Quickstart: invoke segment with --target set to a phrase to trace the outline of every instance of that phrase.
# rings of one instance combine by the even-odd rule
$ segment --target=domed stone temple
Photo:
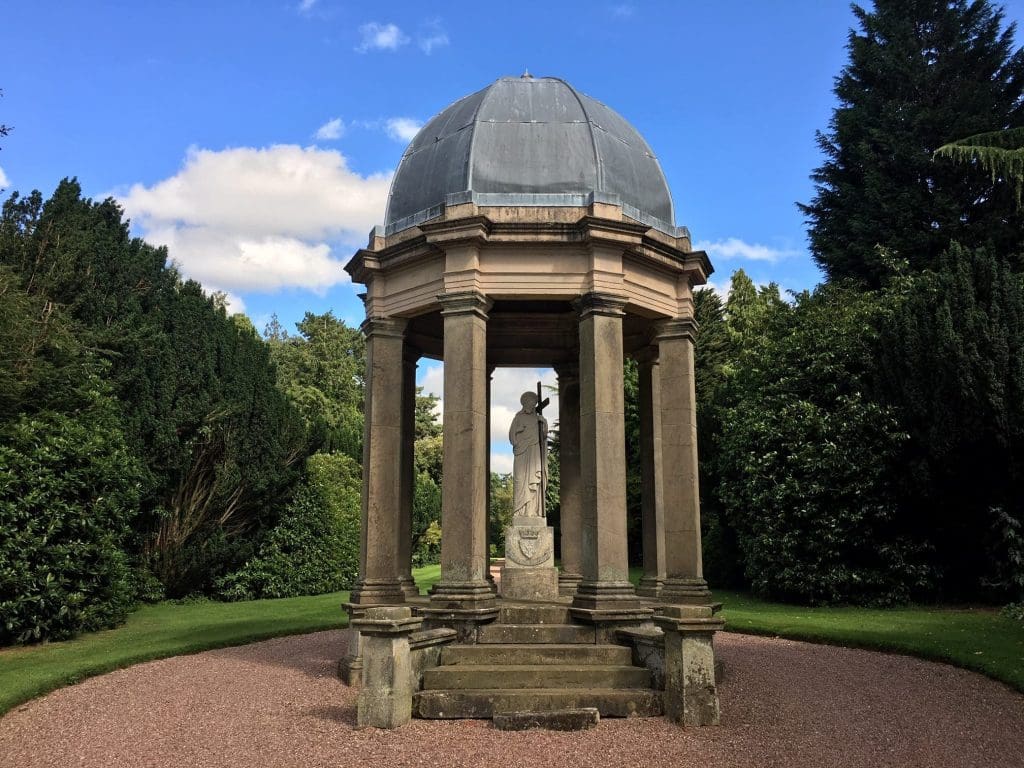
[[[393,179],[385,220],[346,266],[354,281],[365,285],[367,360],[361,561],[359,579],[347,608],[357,633],[344,666],[349,679],[364,678],[367,713],[373,711],[370,651],[411,631],[415,713],[421,716],[486,716],[522,708],[513,694],[471,697],[464,686],[444,687],[445,659],[458,652],[485,654],[488,646],[507,659],[538,643],[560,648],[583,640],[584,649],[658,642],[667,661],[673,637],[708,638],[718,625],[702,573],[695,412],[693,287],[704,284],[712,269],[705,252],[693,250],[688,229],[676,225],[671,194],[657,158],[642,136],[619,114],[560,79],[527,75],[502,78],[448,106],[424,126],[406,150]],[[489,579],[488,534],[490,377],[496,366],[552,366],[558,376],[560,459],[560,552],[557,593],[547,601],[503,600]],[[444,360],[441,576],[429,596],[420,598],[411,578],[415,372],[420,357]],[[637,590],[628,579],[624,391],[624,361],[629,356],[639,362],[644,576]],[[651,697],[613,703],[611,693],[594,706],[605,714],[673,710],[664,680],[627,689],[650,689]],[[558,695],[549,696],[533,708],[557,709]],[[550,685],[533,685],[524,673],[523,690],[552,690]],[[428,648],[445,644],[440,667]]]

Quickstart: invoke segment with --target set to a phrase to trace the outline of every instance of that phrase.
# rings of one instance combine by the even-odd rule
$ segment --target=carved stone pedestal
[[[393,729],[405,724],[411,719],[413,688],[409,636],[421,626],[423,620],[412,617],[410,608],[396,607],[368,608],[363,617],[353,621],[353,627],[362,637],[364,662],[363,685],[357,698],[357,726]]]
[[[665,688],[664,701],[666,718],[685,726],[719,725],[719,703],[716,684],[713,634],[724,627],[724,621],[713,614],[713,609],[709,606],[667,605],[654,618],[654,623],[665,632]]]
[[[502,598],[516,600],[545,600],[557,598],[559,594],[558,572],[554,564],[554,537],[553,528],[546,525],[546,519],[541,517],[515,517],[506,534],[505,563],[501,572],[500,587]]]

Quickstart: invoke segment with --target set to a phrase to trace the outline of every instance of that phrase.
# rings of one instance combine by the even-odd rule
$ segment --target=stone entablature
[[[585,208],[483,207],[468,203],[444,208],[440,217],[390,236],[372,235],[368,247],[357,252],[346,268],[354,280],[368,286],[365,299],[368,317],[414,317],[439,311],[438,294],[468,291],[480,292],[494,301],[569,301],[590,292],[612,293],[626,299],[626,313],[649,319],[692,315],[692,287],[705,283],[712,269],[705,252],[692,250],[689,236],[674,237],[623,216],[622,207],[599,202]],[[439,350],[423,349],[426,355],[436,356]]]

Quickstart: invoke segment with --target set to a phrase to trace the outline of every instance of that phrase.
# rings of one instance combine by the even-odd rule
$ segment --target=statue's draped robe
[[[544,517],[543,489],[542,488],[547,428],[547,421],[539,414],[520,411],[514,418],[510,428],[509,439],[512,444],[514,457],[513,472],[513,515]]]

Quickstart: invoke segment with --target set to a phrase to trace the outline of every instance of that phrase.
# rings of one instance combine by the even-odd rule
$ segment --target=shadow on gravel
[[[355,728],[356,724],[356,710],[351,707],[333,706],[326,706],[316,707],[302,713],[307,716],[319,718],[336,724],[340,724]]]
[[[242,661],[258,665],[272,665],[300,672],[311,678],[337,677],[338,662],[347,652],[349,631],[345,630],[329,630],[312,634],[283,637],[252,644],[221,649],[214,652]],[[296,642],[300,637],[306,642]]]

